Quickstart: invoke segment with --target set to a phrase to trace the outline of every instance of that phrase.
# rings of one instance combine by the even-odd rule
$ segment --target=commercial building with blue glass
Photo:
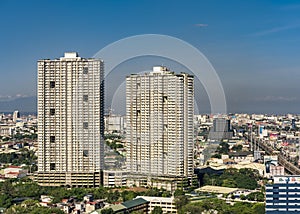
[[[294,213],[300,213],[300,175],[295,175],[297,176],[274,176],[274,183],[271,185],[266,185],[266,214],[271,214]]]

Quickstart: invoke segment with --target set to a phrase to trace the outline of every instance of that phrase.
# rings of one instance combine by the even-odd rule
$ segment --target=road
[[[287,172],[292,175],[300,175],[300,169],[292,163],[285,159],[283,155],[277,152],[279,152],[279,151],[272,148],[272,146],[262,141],[260,141],[255,137],[253,137],[253,141],[260,149],[265,151],[267,155],[276,155],[278,156],[278,160],[279,164],[285,168],[286,172]],[[244,136],[249,140],[250,140],[250,137],[247,135]]]

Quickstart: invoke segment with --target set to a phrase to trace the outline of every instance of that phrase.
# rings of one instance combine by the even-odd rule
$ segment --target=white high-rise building
[[[193,126],[194,104],[194,76],[184,73],[177,74],[168,70],[166,67],[159,66],[153,68],[152,72],[139,75],[133,74],[126,78],[126,113],[127,119],[126,148],[127,152],[126,161],[126,165],[130,174],[142,174],[152,176],[193,176],[193,147],[194,133]]]
[[[103,61],[98,59],[87,59],[79,57],[77,53],[71,52],[58,59],[51,60],[47,59],[38,61],[38,141],[39,145],[38,150],[38,166],[37,181],[42,185],[94,186],[99,186],[101,183],[101,170],[103,169],[104,161],[103,135],[104,129],[104,69]]]
[[[13,122],[15,122],[15,124],[20,117],[20,115],[19,110],[18,112],[17,110],[13,112]]]

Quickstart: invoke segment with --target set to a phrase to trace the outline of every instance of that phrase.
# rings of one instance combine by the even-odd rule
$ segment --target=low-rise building
[[[204,186],[195,190],[195,192],[203,192],[207,193],[224,194],[232,194],[236,192],[237,190],[238,192],[238,188],[233,188],[217,186],[205,185],[207,186]]]
[[[85,212],[88,213],[92,212],[93,211],[104,207],[104,200],[100,199],[99,200],[91,201],[86,203],[85,206]]]
[[[104,170],[103,173],[103,186],[106,187],[117,187],[126,186],[127,180],[127,172],[118,170]]]
[[[4,169],[4,174],[5,178],[21,178],[26,176],[28,172],[29,171],[25,170],[18,166],[10,166]]]
[[[149,201],[149,208],[148,213],[151,213],[154,208],[157,207],[161,207],[164,214],[167,213],[177,213],[177,211],[176,206],[174,201],[174,197],[159,197],[141,196],[136,197],[138,198],[142,198],[148,201]]]
[[[135,211],[139,211],[140,213],[147,214],[149,210],[149,201],[146,200],[142,198],[137,198],[132,200],[123,202],[123,203],[112,205],[105,208],[103,209],[112,209],[114,214],[121,214],[130,213]],[[99,209],[92,212],[90,213],[93,214],[99,214],[101,213],[101,209]]]

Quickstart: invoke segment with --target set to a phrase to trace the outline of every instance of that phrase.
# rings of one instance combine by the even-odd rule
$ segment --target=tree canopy
[[[201,213],[205,211],[209,211],[209,213],[214,213],[215,210],[219,214],[264,214],[265,212],[265,208],[263,203],[254,203],[238,202],[234,203],[234,205],[227,204],[224,200],[213,198],[215,199],[206,199],[199,202],[194,203],[190,203],[180,208],[178,211],[179,214],[194,213]]]
[[[241,169],[229,168],[231,169],[226,169],[223,174],[219,175],[215,174],[210,174],[212,175],[205,174],[203,177],[203,185],[214,185],[219,186],[236,188],[251,189],[256,189],[258,186],[257,180],[259,180],[259,174],[257,170],[250,169],[246,168]]]

